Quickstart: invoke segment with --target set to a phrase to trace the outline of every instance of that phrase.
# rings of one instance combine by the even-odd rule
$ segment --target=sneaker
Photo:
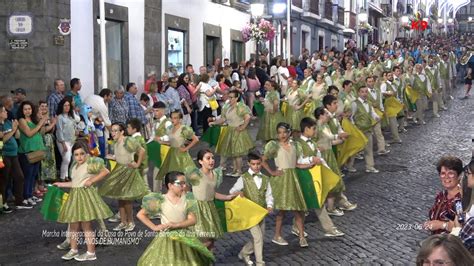
[[[332,230],[325,233],[324,236],[329,237],[338,237],[346,235],[341,231],[336,228],[333,228]]]
[[[120,214],[118,211],[115,215],[108,219],[108,222],[120,222]]]
[[[61,244],[57,245],[57,248],[60,250],[65,250],[70,248],[70,243],[68,239],[65,239]]]
[[[35,202],[32,198],[28,198],[30,199],[27,199],[27,203],[28,203],[34,206],[37,205],[36,200]]]
[[[96,255],[94,254],[96,253],[90,254],[87,252],[86,252],[80,255],[76,255],[74,258],[75,260],[80,261],[92,261],[97,259]]]
[[[385,147],[390,147],[391,145],[387,142],[385,145]]]
[[[454,97],[451,95],[449,96],[451,100],[454,100]]]
[[[386,155],[391,152],[389,151],[391,150],[385,150],[377,152],[378,155]]]
[[[400,139],[396,140],[392,140],[391,139],[390,144],[402,144],[402,140]]]
[[[76,251],[70,250],[70,251],[61,257],[64,260],[71,260],[75,258],[77,255],[78,257],[78,251]]]
[[[406,128],[402,128],[398,131],[401,133],[406,133],[408,130]]]
[[[299,243],[300,247],[308,247],[308,244],[306,238],[300,238]]]
[[[272,242],[278,245],[283,246],[287,246],[288,244],[289,243],[285,240],[280,236],[281,237],[275,238],[277,239],[273,238],[272,241]]]
[[[35,196],[33,196],[32,199],[36,202],[42,202],[43,199],[41,198],[39,198]]]
[[[379,173],[379,170],[378,170],[374,168],[370,168],[366,169],[366,172],[369,173]]]
[[[16,209],[31,209],[34,207],[27,202],[25,204],[24,200],[21,204],[16,205]]]
[[[133,223],[129,223],[124,230],[124,231],[129,232],[129,231],[133,231],[135,227],[135,224]]]
[[[355,159],[362,160],[364,159],[364,156],[360,154],[356,154],[358,155],[355,155]]]
[[[3,213],[8,214],[13,212],[13,210],[5,203],[3,206]]]
[[[440,108],[444,111],[447,111],[449,109],[446,107],[442,107]]]
[[[241,252],[239,252],[238,257],[239,259],[244,261],[246,265],[252,265],[254,264],[252,260],[251,260],[249,255],[245,255]]]
[[[228,175],[228,176],[235,177],[240,177],[241,175],[242,174],[237,172],[233,172],[229,174]]]
[[[353,173],[358,172],[356,171],[358,170],[353,167],[347,167],[347,171]]]
[[[437,114],[432,115],[437,118],[440,118],[440,116],[441,115]]]
[[[347,211],[351,211],[357,208],[357,204],[351,203],[347,201],[346,203],[339,207],[340,210]]]
[[[294,235],[299,237],[299,231],[297,227],[293,226],[292,227],[291,233],[294,234]],[[308,237],[308,236],[307,232],[302,233],[304,234],[304,237]]]
[[[335,209],[330,210],[332,209],[327,209],[328,215],[333,216],[343,216],[344,214],[345,213],[341,210],[337,208],[333,208]]]
[[[113,231],[119,231],[123,230],[128,227],[128,225],[123,223],[120,223],[119,225],[114,228],[113,227]]]

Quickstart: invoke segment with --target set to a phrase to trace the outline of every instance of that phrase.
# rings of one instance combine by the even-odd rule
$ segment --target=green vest
[[[252,201],[265,208],[267,207],[266,204],[266,200],[265,196],[267,189],[269,180],[267,176],[260,174],[260,175],[262,179],[262,184],[260,188],[261,189],[258,189],[253,179],[253,176],[248,173],[248,172],[244,174],[243,173],[242,178],[244,187],[243,190],[244,196]]]
[[[413,85],[413,89],[419,93],[425,94],[426,91],[427,93],[427,80],[426,78],[424,82],[420,79],[418,74],[415,74],[414,76]]]
[[[392,92],[394,97],[398,96],[397,95],[397,91],[394,83],[392,82],[391,84],[386,81],[385,83],[386,85],[386,91],[388,92]]]
[[[374,98],[370,92],[370,88],[369,91],[368,96],[368,100],[372,105],[373,107],[378,109],[381,110],[380,101],[381,97],[381,93],[379,89],[375,89],[374,87],[374,89],[376,92],[376,98]]]
[[[447,63],[443,61],[440,61],[440,65],[439,63],[440,69],[440,75],[441,79],[448,80],[449,78],[449,71],[447,67]]]
[[[394,78],[394,82],[393,84],[395,85],[397,83],[397,85],[395,87],[397,96],[400,98],[402,98],[403,92],[403,82],[401,78],[399,77],[395,78],[397,79]],[[395,81],[398,81],[396,82],[395,84]]]
[[[431,85],[433,90],[437,90],[439,86],[438,83],[438,73],[437,69],[432,68],[430,68],[425,69],[425,72],[430,81]]]
[[[338,132],[338,127],[339,129],[337,118],[333,118],[335,117],[331,118],[330,118],[328,122],[329,127],[332,133],[333,134],[337,134]]]
[[[371,129],[374,122],[375,122],[370,113],[370,108],[368,113],[367,111],[366,111],[362,103],[358,100],[355,101],[355,102],[357,106],[357,110],[355,114],[354,115],[354,120],[355,124],[361,131],[366,132],[371,132]],[[370,104],[369,102],[369,106],[371,106]]]
[[[309,78],[305,78],[302,83],[300,87],[300,89],[301,89],[306,92],[307,92],[309,88],[308,89],[308,85],[310,81],[313,78],[311,77],[307,77]]]
[[[305,157],[317,156],[317,150],[315,150],[313,151],[307,142],[300,138],[299,138],[295,141],[299,143],[302,149],[302,156]],[[316,142],[311,140],[311,141],[315,147],[317,147],[317,143]]]
[[[170,120],[167,118],[158,126],[159,127],[155,129],[155,136],[157,136],[161,137],[165,135],[166,135],[166,125],[165,127],[166,123]]]

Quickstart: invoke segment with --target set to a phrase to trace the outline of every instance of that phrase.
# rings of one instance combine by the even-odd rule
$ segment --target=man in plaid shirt
[[[64,81],[59,79],[54,80],[54,85],[55,91],[50,94],[47,101],[48,105],[50,119],[56,115],[58,105],[60,101],[64,98],[65,86]]]
[[[139,119],[142,123],[144,126],[147,122],[144,111],[140,105],[139,101],[136,99],[135,94],[136,96],[138,90],[136,84],[134,83],[129,83],[126,88],[126,92],[124,96],[124,98],[128,105],[129,109],[128,114],[128,118],[135,118]]]

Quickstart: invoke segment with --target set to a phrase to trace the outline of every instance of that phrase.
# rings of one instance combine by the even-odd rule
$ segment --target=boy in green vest
[[[380,88],[383,95],[384,99],[387,99],[391,97],[397,98],[397,89],[394,83],[393,77],[393,73],[391,72],[385,71],[384,74],[387,78],[385,82],[381,84]],[[391,143],[400,143],[402,142],[399,135],[398,131],[398,127],[397,114],[393,116],[388,118],[389,125],[391,133],[392,138]]]
[[[259,154],[253,152],[248,154],[248,162],[249,170],[240,177],[238,179],[234,185],[230,190],[230,194],[238,193],[242,196],[250,200],[267,209],[270,214],[273,210],[273,199],[272,192],[268,176],[263,175],[261,172],[262,164],[261,166],[262,160]],[[248,242],[239,253],[238,257],[245,262],[246,265],[254,265],[250,258],[250,254],[255,253],[256,265],[264,265],[263,256],[263,245],[265,229],[265,218],[259,224],[249,229],[254,241]]]
[[[374,168],[373,149],[373,143],[372,130],[373,126],[376,122],[380,121],[380,117],[375,113],[374,109],[368,100],[368,87],[362,87],[358,89],[358,99],[352,103],[352,120],[355,125],[364,133],[368,140],[367,144],[364,151],[364,158],[366,162],[366,173],[378,173],[379,171]],[[353,160],[349,162],[349,163],[353,163]],[[353,167],[350,164],[349,167]]]
[[[167,129],[173,126],[171,122],[165,115],[166,111],[166,104],[160,101],[154,103],[153,106],[154,117],[152,129],[152,134],[153,138],[150,138],[149,142],[155,141],[156,142],[164,142],[169,141],[169,137],[167,135]],[[162,187],[161,181],[154,178],[158,174],[159,170],[158,165],[155,165],[153,158],[150,158],[149,164],[148,177],[153,179],[153,191],[160,192]]]
[[[374,77],[368,76],[365,81],[368,89],[368,99],[371,104],[376,112],[378,111],[383,114],[384,110],[382,99],[382,94],[380,89],[374,87],[375,81]],[[377,153],[379,155],[384,155],[388,154],[391,150],[386,150],[386,145],[384,136],[382,132],[381,122],[374,124],[373,130],[377,143],[377,148],[378,146]]]
[[[322,157],[320,152],[317,146],[317,143],[313,140],[316,136],[317,131],[316,127],[317,123],[314,119],[307,117],[302,119],[300,123],[300,129],[302,133],[300,137],[294,140],[299,143],[302,149],[302,153],[299,157],[297,163],[300,164],[314,165],[318,165],[322,164],[329,168],[330,168],[327,164]],[[317,216],[327,237],[335,237],[342,236],[345,234],[337,228],[332,221],[328,214],[327,209],[322,205],[320,209],[314,209]],[[299,237],[299,231],[294,222],[292,228],[292,233]],[[334,97],[333,97],[336,101],[338,100]],[[306,238],[306,231],[305,236]]]
[[[418,119],[413,121],[416,123],[427,124],[424,120],[424,112],[426,109],[426,95],[430,90],[430,84],[428,79],[423,72],[423,66],[420,64],[416,64],[415,67],[416,72],[413,79],[413,89],[419,94],[419,98],[416,101],[416,109],[415,118]]]
[[[442,60],[440,60],[439,65],[440,74],[441,82],[441,88],[443,101],[446,102],[450,94],[450,90],[451,86],[450,81],[450,66],[448,57],[447,53],[442,55]]]

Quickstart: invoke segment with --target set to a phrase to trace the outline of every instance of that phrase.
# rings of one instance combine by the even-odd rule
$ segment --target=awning
[[[349,28],[345,28],[343,31],[343,33],[354,34],[355,34],[355,31],[354,30]]]

